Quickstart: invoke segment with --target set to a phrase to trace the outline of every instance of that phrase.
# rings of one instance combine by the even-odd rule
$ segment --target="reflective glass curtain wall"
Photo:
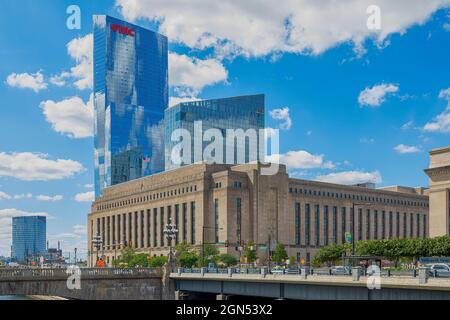
[[[93,16],[94,24],[94,96],[95,118],[94,138],[95,148],[95,189],[96,197],[101,196],[102,190],[106,187],[156,173],[164,170],[163,122],[164,110],[167,106],[168,98],[168,57],[167,38],[157,33],[108,16]]]
[[[258,137],[256,154],[250,154],[250,146],[247,138],[243,151],[239,143],[235,142],[234,147],[234,160],[230,163],[227,160],[226,143],[227,129],[241,129],[245,132],[249,129],[254,129],[258,136],[259,130],[264,128],[264,120],[265,98],[263,94],[256,95],[242,96],[180,103],[167,109],[165,113],[165,170],[169,170],[177,168],[184,165],[195,163],[194,154],[194,123],[198,121],[202,121],[202,127],[203,135],[207,129],[219,129],[223,137],[223,159],[222,163],[236,164],[240,163],[238,155],[243,155],[244,163],[262,159],[260,152],[264,152],[264,150],[259,150],[259,141]],[[178,141],[172,142],[171,135],[177,129],[185,129],[191,134],[191,162],[179,164],[173,162],[171,158],[171,154],[174,147],[180,143]],[[212,141],[203,141],[202,146],[202,153],[211,142]],[[209,159],[201,159],[205,161]]]
[[[12,217],[12,251],[11,255],[14,260],[20,263],[35,261],[39,261],[39,257],[46,252],[46,216],[27,216],[25,217]]]

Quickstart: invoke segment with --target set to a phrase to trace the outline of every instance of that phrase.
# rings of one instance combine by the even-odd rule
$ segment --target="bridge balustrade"
[[[53,278],[66,278],[70,275],[79,272],[81,277],[94,278],[110,278],[112,277],[116,278],[131,277],[141,277],[160,276],[160,269],[156,268],[141,268],[129,269],[107,268],[83,268],[77,269],[55,268],[23,268],[19,269],[13,268],[2,268],[0,271],[0,281],[12,279],[13,280],[27,279],[46,278],[46,279]]]

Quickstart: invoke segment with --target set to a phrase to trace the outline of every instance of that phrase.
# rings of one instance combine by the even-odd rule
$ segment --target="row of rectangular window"
[[[308,189],[301,189],[289,187],[289,193],[302,194],[307,195],[328,197],[340,199],[348,199],[362,201],[380,202],[381,203],[401,205],[415,206],[424,207],[428,207],[428,203],[426,202],[412,201],[406,200],[376,197],[367,196],[351,194],[343,193],[319,191]]]
[[[327,245],[333,243],[338,243],[338,206],[332,206],[332,216],[331,243],[329,240],[329,205],[323,206],[323,220],[320,219],[320,205],[314,205],[314,229],[310,228],[310,204],[306,203],[304,206],[304,219],[302,219],[301,203],[296,202],[294,206],[294,212],[295,244],[309,246],[313,244],[320,247],[320,235],[323,235],[322,245]],[[402,238],[426,237],[427,220],[426,214],[416,213],[404,213],[396,212],[396,228],[395,232],[396,238],[404,237]],[[365,222],[365,240],[374,239],[378,239],[379,234],[382,240],[386,238],[392,239],[394,234],[393,231],[393,211],[386,213],[385,209],[381,211],[381,224],[379,224],[379,212],[376,208],[373,212],[373,220],[370,209],[366,209]],[[341,207],[340,225],[341,231],[340,230],[341,238],[339,243],[345,243],[345,233],[348,232],[352,233],[354,228],[357,240],[363,240],[363,209],[358,207],[358,222],[354,227],[355,219],[353,209],[354,208],[350,208],[349,220],[349,229],[347,229],[347,216],[346,207]],[[305,225],[304,244],[302,240],[301,226],[303,221]],[[403,216],[402,231],[400,234],[400,216]],[[310,241],[310,233],[314,230],[314,242]],[[409,234],[407,234],[407,218],[409,214]],[[320,224],[323,223],[322,231]],[[381,227],[381,232],[378,228]]]
[[[140,203],[148,201],[155,200],[186,193],[191,192],[197,192],[197,185],[193,186],[185,187],[167,191],[157,193],[149,194],[145,196],[138,197],[126,200],[105,204],[97,206],[97,211],[102,210],[111,209],[124,206],[129,205]]]
[[[97,218],[97,234],[101,236],[103,247],[108,246],[124,245],[125,246],[129,245],[135,248],[154,247],[162,247],[168,245],[168,241],[165,237],[164,231],[165,225],[165,209],[167,208],[167,218],[170,222],[172,218],[172,206],[153,208],[153,216],[152,209],[142,210],[139,212],[118,214],[106,217]],[[188,214],[188,203],[181,203],[181,219],[180,216],[180,204],[174,205],[175,211],[175,220],[171,222],[176,224],[179,232],[182,232],[181,237],[178,233],[175,238],[175,244],[180,243],[180,239],[184,242],[188,242],[192,244],[196,244],[196,209],[195,202],[190,202],[190,211]],[[187,238],[188,220],[190,220],[190,239]],[[178,226],[180,219],[182,222],[182,229]],[[153,230],[153,239],[151,239],[151,230]]]

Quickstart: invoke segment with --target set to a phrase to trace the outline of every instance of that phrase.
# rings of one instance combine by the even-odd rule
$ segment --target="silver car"
[[[351,273],[351,271],[350,267],[344,266],[336,266],[331,269],[331,274],[334,275],[350,275]]]
[[[450,269],[449,265],[442,263],[436,263],[438,264],[434,264],[430,265],[430,274],[431,276],[442,277],[446,277],[446,278],[450,277]]]

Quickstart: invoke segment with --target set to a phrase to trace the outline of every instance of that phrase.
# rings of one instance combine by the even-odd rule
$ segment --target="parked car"
[[[351,268],[347,266],[334,266],[336,267],[332,267],[331,272],[332,275],[347,275],[351,274]]]
[[[429,271],[431,276],[444,277],[450,277],[450,267],[448,264],[440,263],[436,263],[438,264],[434,264],[430,265],[430,267]]]

